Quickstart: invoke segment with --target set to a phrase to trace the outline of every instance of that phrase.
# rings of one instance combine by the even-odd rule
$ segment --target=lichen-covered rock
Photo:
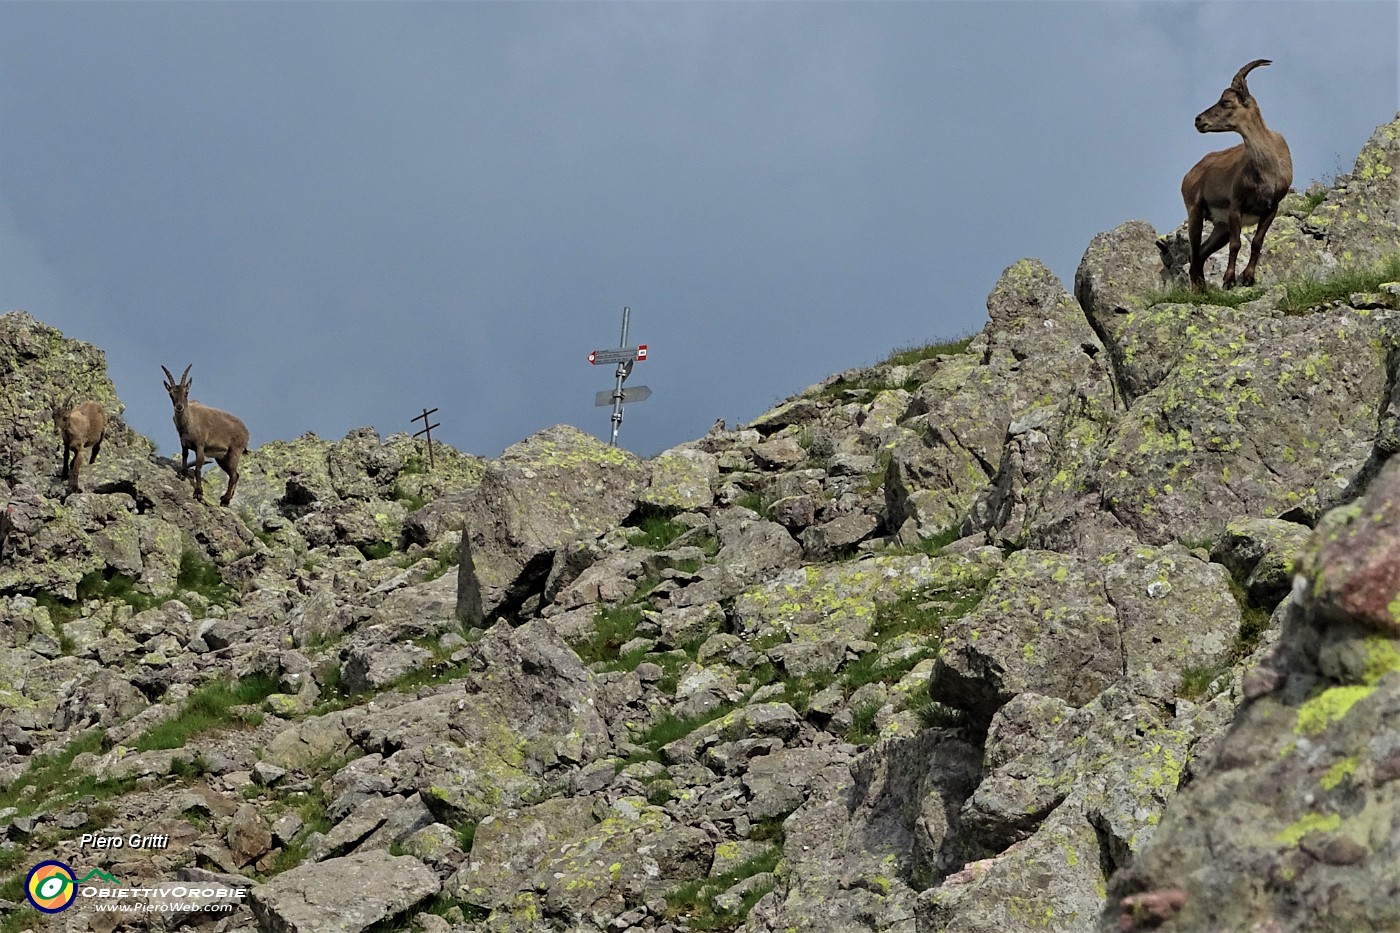
[[[651,461],[651,477],[647,489],[639,496],[642,503],[664,509],[684,510],[705,509],[711,506],[719,480],[718,462],[713,454],[693,447],[678,447],[663,452]]]
[[[1228,519],[1243,514],[1272,518],[1289,511],[1317,515],[1319,499],[1338,495],[1370,456],[1379,402],[1387,391],[1387,347],[1392,343],[1390,316],[1343,308],[1294,317],[1266,316],[1215,306],[1161,305],[1137,314],[1124,339],[1124,353],[1148,361],[1153,372],[1140,376],[1146,390],[1114,425],[1090,482],[1116,519],[1148,543],[1217,538]]]
[[[915,898],[930,877],[963,858],[956,812],[975,784],[980,767],[977,749],[938,730],[928,730],[914,737],[884,741],[851,768],[832,766],[823,771],[808,801],[784,822],[786,867],[778,870],[779,886],[752,910],[748,928],[758,933],[773,933],[793,929],[824,931],[886,930],[913,933]]]
[[[95,346],[63,336],[57,329],[41,323],[22,310],[0,314],[0,380],[8,403],[6,432],[0,439],[0,473],[9,484],[27,483],[56,494],[61,492],[60,441],[51,417],[52,408],[71,402],[96,401],[110,418],[97,464],[83,466],[83,486],[90,491],[107,480],[96,473],[104,459],[128,450],[146,457],[153,451],[148,441],[126,428],[120,417],[124,408],[107,373],[105,354]]]
[[[380,849],[324,861],[303,864],[252,888],[249,901],[260,928],[275,933],[359,933],[377,924],[401,916],[437,893],[442,885],[432,870],[412,856],[393,856]]]
[[[1297,564],[1305,585],[1300,590],[1307,603],[1321,618],[1372,630],[1391,638],[1400,637],[1400,460],[1388,462],[1363,500],[1330,512],[1324,517]]]
[[[1253,518],[1245,516],[1229,521],[1221,538],[1212,550],[1212,558],[1225,566],[1235,578],[1241,581],[1250,598],[1258,605],[1272,607],[1285,597],[1291,588],[1295,562],[1312,530],[1298,523],[1266,518]]]
[[[986,859],[920,895],[917,904],[917,933],[1028,933],[1045,930],[1068,933],[1092,930],[1102,901],[1101,890],[1108,869],[1095,828],[1080,808],[1067,805],[1056,810],[1037,833],[1000,857]]]
[[[459,692],[439,693],[371,712],[351,725],[352,738],[361,749],[384,755],[388,790],[406,794],[417,792],[439,820],[452,825],[480,819],[498,809],[536,800],[549,770],[590,762],[612,751],[609,733],[599,711],[601,704],[596,682],[550,624],[537,621],[516,628],[498,624],[470,649],[476,659]]]
[[[971,614],[949,625],[930,682],[930,692],[936,700],[969,711],[976,721],[987,722],[1002,704],[1021,692],[1057,697],[1078,708],[1110,686],[1122,683],[1154,695],[1172,695],[1183,670],[1221,658],[1239,629],[1240,611],[1229,591],[1228,575],[1220,565],[1207,564],[1178,546],[1159,550],[1140,548],[1094,561],[1049,551],[1018,551],[1009,556],[981,602]]]
[[[1113,879],[1101,929],[1133,929],[1139,926],[1140,894],[1180,888],[1178,909],[1161,929],[1270,929],[1279,931],[1392,929],[1400,924],[1400,891],[1393,868],[1400,858],[1395,827],[1400,815],[1400,660],[1391,608],[1400,596],[1397,538],[1391,532],[1393,504],[1400,496],[1400,463],[1389,463],[1360,502],[1329,513],[1315,533],[1302,560],[1297,599],[1286,604],[1283,639],[1269,663],[1274,675],[1241,712],[1211,761],[1169,807],[1149,844]],[[1299,911],[1298,904],[1327,906]]]
[[[546,430],[510,448],[488,466],[477,494],[467,508],[465,541],[470,541],[470,556],[459,563],[459,589],[477,589],[485,614],[511,610],[531,594],[542,590],[552,555],[573,537],[602,534],[631,513],[648,478],[645,468],[635,456],[562,424]]]
[[[744,591],[733,604],[738,633],[758,644],[768,646],[769,655],[780,659],[789,673],[835,672],[855,644],[870,641],[879,607],[916,593],[949,592],[967,594],[982,588],[995,572],[995,566],[976,557],[952,556],[930,558],[921,556],[880,556],[863,561],[839,563],[823,567],[809,566],[781,572],[766,583]]]
[[[704,877],[714,846],[700,829],[675,824],[663,811],[639,798],[623,797],[598,814],[598,801],[587,798],[556,799],[479,824],[470,859],[447,886],[466,902],[509,916],[522,894],[539,892],[543,897],[529,904],[556,924],[580,929],[585,918],[615,916],[658,897],[691,880]]]
[[[1047,268],[1036,261],[1025,260],[1007,269],[987,300],[990,319],[980,346],[976,341],[963,355],[945,362],[919,389],[902,424],[905,432],[893,439],[886,479],[886,525],[897,529],[912,517],[928,535],[963,521],[977,496],[1002,469],[1007,485],[991,512],[1068,508],[1061,500],[1077,492],[1061,474],[1079,473],[1080,463],[1106,428],[1102,424],[1114,407],[1107,355],[1076,302]],[[1002,458],[1011,424],[1033,420],[1046,436],[1064,440],[1046,455],[1022,455],[1028,467],[1016,470]]]
[[[1125,665],[1120,626],[1094,566],[1058,553],[1026,550],[1012,553],[974,612],[949,626],[930,683],[930,693],[941,702],[970,711],[976,720],[988,722],[995,710],[1017,693],[1032,692],[1058,697],[1078,707],[1121,678]]]

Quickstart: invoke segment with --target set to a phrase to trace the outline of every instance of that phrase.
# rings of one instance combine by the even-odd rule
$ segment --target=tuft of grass
[[[212,604],[227,605],[233,602],[232,592],[224,582],[216,566],[211,562],[198,550],[192,547],[186,547],[182,552],[177,578],[177,585],[179,589],[197,594]]]
[[[682,534],[690,529],[687,525],[663,514],[650,513],[643,516],[636,530],[628,534],[629,545],[655,550],[663,550]]]
[[[1177,285],[1170,288],[1149,293],[1148,300],[1150,306],[1165,304],[1188,304],[1221,306],[1233,308],[1257,299],[1264,294],[1265,289],[1260,287],[1225,289],[1208,282],[1204,291],[1198,292],[1185,285]]]
[[[1340,271],[1326,278],[1302,280],[1285,284],[1286,295],[1281,305],[1282,310],[1290,314],[1302,314],[1336,300],[1346,300],[1356,292],[1374,292],[1381,284],[1400,280],[1400,253],[1388,257],[1372,268]],[[1392,308],[1400,309],[1400,302],[1392,296],[1389,302]]]
[[[741,705],[740,703],[724,703],[707,712],[690,717],[679,717],[666,712],[652,726],[641,733],[636,739],[636,743],[658,751],[671,742],[689,735],[697,729],[728,714]]]
[[[177,716],[154,727],[138,737],[134,746],[137,751],[178,748],[183,747],[189,738],[213,728],[238,721],[246,725],[256,726],[262,719],[261,713],[235,712],[235,708],[256,703],[278,689],[277,678],[271,675],[255,674],[234,683],[219,681],[206,684],[194,691],[185,702]]]
[[[585,663],[618,660],[620,647],[635,637],[637,627],[642,619],[642,609],[638,604],[602,607],[595,615],[592,635],[584,642],[576,647],[576,652]]]
[[[1299,206],[1300,211],[1305,215],[1310,215],[1326,198],[1329,192],[1330,184],[1325,187],[1319,186],[1311,187],[1301,196],[1302,202]]]
[[[926,728],[958,728],[967,724],[968,718],[966,711],[947,706],[934,700],[929,694],[926,688],[916,692],[909,702],[909,708]]]
[[[739,498],[734,504],[735,506],[745,508],[756,513],[762,517],[766,517],[768,509],[771,504],[762,496],[756,492],[748,492]]]
[[[395,483],[392,490],[392,497],[403,504],[408,512],[413,512],[427,505],[427,499],[398,483]]]
[[[357,545],[357,547],[367,560],[381,560],[387,558],[394,550],[393,543],[383,540],[372,542],[373,543]]]
[[[777,867],[783,855],[781,845],[773,845],[758,855],[722,874],[686,883],[666,896],[666,918],[670,920],[683,920],[686,928],[693,931],[731,931],[739,928],[755,903],[771,890],[772,886],[761,886],[746,895],[739,906],[732,910],[726,910],[715,903],[715,898],[742,881],[759,874],[773,872]]]
[[[962,537],[960,525],[951,525],[928,537],[921,537],[912,545],[907,548],[901,549],[901,553],[924,554],[931,556],[936,556],[940,554],[943,548]]]
[[[141,592],[137,588],[138,581],[133,577],[117,572],[94,571],[85,575],[78,583],[77,590],[78,601],[94,600],[123,602],[130,606],[134,612],[141,612],[161,604],[162,600],[148,593]]]
[[[852,709],[852,723],[846,732],[845,739],[852,744],[859,745],[870,745],[879,737],[875,727],[876,718],[881,706],[880,702],[870,701]]]
[[[907,366],[942,355],[954,355],[964,352],[978,334],[973,333],[959,337],[937,341],[923,346],[901,347],[892,351],[883,362],[890,365]]]

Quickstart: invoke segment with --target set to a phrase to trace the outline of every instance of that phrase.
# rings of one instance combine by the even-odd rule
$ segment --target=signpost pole
[[[611,417],[611,437],[610,446],[616,446],[620,425],[623,419],[623,397],[624,393],[623,384],[631,370],[631,360],[618,362],[616,373],[616,379],[613,397],[613,411]],[[627,348],[627,342],[630,314],[630,308],[624,307],[620,342],[619,346],[622,350]]]
[[[634,347],[627,346],[630,318],[630,308],[624,306],[620,346],[615,349],[596,349],[588,354],[588,362],[593,365],[613,363],[617,364],[614,389],[610,392],[603,390],[595,394],[595,404],[600,408],[612,404],[610,446],[616,446],[620,425],[623,419],[623,407],[626,403],[643,401],[651,396],[651,389],[643,385],[624,389],[624,383],[632,371],[636,361],[648,359],[648,347],[645,343]]]

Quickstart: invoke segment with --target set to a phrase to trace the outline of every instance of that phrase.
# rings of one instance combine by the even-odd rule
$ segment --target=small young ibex
[[[192,381],[188,379],[191,363],[184,372],[178,384],[169,370],[162,366],[167,378],[165,384],[174,408],[173,420],[178,432],[182,449],[181,476],[187,475],[190,450],[195,452],[194,474],[195,478],[194,494],[197,500],[202,498],[202,470],[208,453],[229,477],[227,488],[220,501],[226,507],[231,502],[239,477],[238,465],[242,455],[247,451],[249,433],[243,422],[233,415],[189,399]]]
[[[98,457],[108,420],[104,410],[96,401],[87,401],[74,406],[70,401],[52,409],[53,424],[61,439],[63,459],[61,478],[68,480],[68,492],[79,492],[80,474],[83,450],[89,446],[93,449],[88,463],[94,463]]]
[[[1258,106],[1247,87],[1246,76],[1253,68],[1271,64],[1270,60],[1256,60],[1241,68],[1216,104],[1194,118],[1198,132],[1237,132],[1245,139],[1242,145],[1208,154],[1183,177],[1182,194],[1188,215],[1188,232],[1191,251],[1189,273],[1191,287],[1197,291],[1205,289],[1204,262],[1229,239],[1228,264],[1222,280],[1225,289],[1234,288],[1236,263],[1242,227],[1257,224],[1249,260],[1239,279],[1244,286],[1252,286],[1266,234],[1292,182],[1291,154],[1284,137],[1265,126]],[[1204,222],[1208,215],[1214,226],[1205,244],[1200,241]]]

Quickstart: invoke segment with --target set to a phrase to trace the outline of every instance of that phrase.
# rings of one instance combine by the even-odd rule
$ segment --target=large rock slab
[[[886,480],[886,527],[897,529],[912,518],[926,535],[963,522],[976,499],[1004,467],[1003,454],[1012,424],[1032,419],[1045,437],[1074,439],[1054,446],[1049,455],[1035,455],[1038,479],[1007,480],[1005,511],[1064,510],[1075,490],[1050,484],[1062,472],[1070,472],[1106,429],[1103,423],[1113,410],[1113,391],[1106,352],[1075,300],[1041,262],[1024,259],[1006,270],[987,300],[990,321],[982,337],[963,354],[943,362],[919,388],[891,445]]]
[[[1394,315],[1339,308],[1301,316],[1264,316],[1241,309],[1190,305],[1161,305],[1140,313],[1123,338],[1125,350],[1144,362],[1138,380],[1144,391],[1125,415],[1116,422],[1088,482],[1115,517],[1147,543],[1216,539],[1229,519],[1242,514],[1273,518],[1288,512],[1317,516],[1322,501],[1335,500],[1369,457],[1388,383],[1388,356],[1394,346]]]
[[[936,557],[920,556],[880,556],[860,561],[796,568],[778,573],[768,581],[744,591],[735,602],[734,613],[738,632],[753,644],[762,645],[792,674],[833,673],[845,659],[853,644],[870,642],[879,608],[911,594],[935,592],[961,594],[976,592],[995,572],[995,563],[976,556],[953,555]]]
[[[622,521],[634,508],[649,479],[647,467],[634,455],[561,424],[541,432],[507,449],[500,457],[488,464],[476,496],[468,503],[459,574],[458,618],[475,622],[477,609],[487,616],[511,611],[530,595],[542,591],[554,552],[574,537],[599,535]]]
[[[516,628],[500,623],[473,646],[475,669],[464,680],[460,691],[446,692],[370,712],[353,727],[353,738],[363,749],[384,755],[395,793],[417,793],[440,821],[451,824],[478,820],[498,809],[536,801],[547,770],[587,763],[612,752],[609,730],[599,711],[603,707],[595,680],[548,622],[535,621]]]
[[[260,928],[269,933],[359,933],[377,924],[402,915],[439,892],[441,884],[432,870],[412,856],[392,856],[383,850],[373,850],[340,858],[304,864],[279,875],[251,890],[249,901]]]
[[[758,933],[777,933],[788,930],[837,931],[875,930],[913,933],[916,892],[964,858],[957,813],[978,779],[980,755],[975,747],[938,730],[927,730],[917,736],[885,741],[849,767],[833,762],[813,785],[811,799],[784,822],[786,869],[779,873],[779,884],[750,914],[748,928]]]
[[[930,682],[930,693],[939,701],[969,711],[976,721],[988,722],[999,707],[1017,694],[1029,692],[1056,697],[1076,707],[1085,705],[1110,685],[1127,684],[1154,695],[1172,695],[1184,669],[1220,659],[1240,628],[1240,610],[1230,594],[1228,575],[1222,566],[1206,563],[1177,546],[1163,549],[1138,548],[1098,561],[1055,552],[1028,550],[1011,553],[977,609],[948,627]]]
[[[703,830],[674,823],[661,808],[648,805],[640,798],[621,797],[598,816],[599,801],[587,798],[558,798],[530,808],[505,813],[478,826],[470,858],[447,886],[452,895],[475,905],[507,917],[526,900],[556,926],[585,930],[585,918],[616,916],[674,890],[685,882],[703,877],[713,855],[713,845]]]

